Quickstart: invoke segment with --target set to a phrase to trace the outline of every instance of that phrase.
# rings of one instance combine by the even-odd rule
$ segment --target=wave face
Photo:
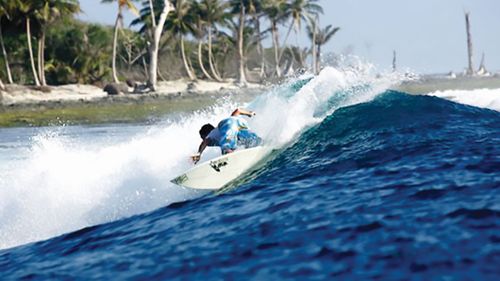
[[[58,279],[118,278],[123,279],[236,279],[247,275],[259,279],[403,279],[428,280],[444,276],[450,279],[493,280],[499,275],[498,266],[500,199],[500,113],[486,108],[474,107],[431,96],[417,96],[386,90],[398,77],[373,78],[358,72],[340,71],[330,68],[313,78],[301,77],[288,84],[277,86],[248,105],[260,114],[250,125],[278,150],[270,161],[253,173],[236,188],[221,194],[200,194],[168,185],[168,180],[188,166],[183,159],[195,148],[198,140],[191,140],[189,130],[194,131],[208,119],[215,121],[236,105],[230,102],[142,131],[125,134],[120,145],[112,144],[105,138],[94,146],[82,148],[83,138],[64,144],[64,136],[49,137],[38,135],[39,141],[27,146],[36,153],[6,165],[11,176],[20,173],[16,166],[24,163],[28,179],[35,172],[44,176],[38,182],[20,183],[2,178],[2,185],[14,189],[12,196],[2,194],[2,222],[7,221],[7,227],[0,225],[1,237],[12,239],[3,248],[35,240],[50,239],[0,251],[0,267],[3,275],[11,278]],[[50,166],[56,150],[65,157],[73,156],[79,172],[59,183],[50,179],[54,170],[61,169],[68,175],[73,170]],[[44,235],[15,239],[34,227]],[[37,199],[19,197],[22,191],[31,191]],[[36,186],[52,192],[42,197]],[[120,169],[100,170],[111,164]]]

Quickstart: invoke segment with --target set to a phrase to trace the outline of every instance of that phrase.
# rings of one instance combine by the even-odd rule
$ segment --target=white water
[[[429,95],[447,99],[451,101],[463,104],[500,111],[500,89],[478,89],[474,90],[459,90],[437,91],[429,94]]]
[[[9,129],[0,130],[0,193],[0,249],[48,238],[88,226],[94,225],[153,210],[171,203],[201,196],[206,193],[185,189],[171,184],[170,180],[192,165],[188,160],[190,155],[196,152],[199,142],[198,130],[206,121],[214,124],[231,113],[237,105],[228,100],[208,109],[178,117],[173,117],[153,126],[119,125],[96,127],[54,127],[31,131],[32,137],[28,134],[20,139],[12,136]],[[288,89],[290,85],[275,86],[247,106],[258,114],[249,121],[250,126],[271,145],[279,147],[290,142],[305,129],[319,122],[336,108],[370,100],[389,86],[396,78],[387,76],[383,79],[375,79],[370,70],[357,68],[341,70],[326,68],[316,77],[298,92],[294,94]],[[357,85],[370,85],[369,89],[346,95],[344,90]],[[209,148],[202,161],[219,154],[218,148]],[[334,106],[324,109],[325,103],[335,99]]]

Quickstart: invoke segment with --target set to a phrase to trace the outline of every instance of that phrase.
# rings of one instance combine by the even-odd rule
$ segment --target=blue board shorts
[[[243,146],[246,148],[257,146],[261,143],[261,138],[256,135],[255,133],[248,130],[248,125],[246,121],[240,117],[232,116],[221,121],[218,125],[218,129],[220,133],[219,145],[221,148],[222,154],[226,154],[235,150],[239,146]]]

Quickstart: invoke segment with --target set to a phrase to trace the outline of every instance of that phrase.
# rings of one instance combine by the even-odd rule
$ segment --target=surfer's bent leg
[[[261,144],[262,140],[257,134],[249,130],[245,129],[244,130],[240,130],[238,134],[238,145],[241,145],[247,148],[253,147],[257,146]]]
[[[222,139],[221,138],[220,145],[222,153],[223,154],[225,154],[233,152],[237,147],[237,139],[236,134],[232,134],[234,135],[229,135]]]

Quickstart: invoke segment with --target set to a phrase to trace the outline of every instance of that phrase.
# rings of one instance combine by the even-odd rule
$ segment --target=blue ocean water
[[[500,112],[489,109],[469,106],[430,96],[416,96],[385,89],[369,101],[342,106],[329,113],[329,108],[315,107],[315,115],[326,114],[319,122],[308,125],[291,141],[276,151],[271,160],[242,180],[240,185],[223,193],[200,194],[147,212],[92,226],[37,242],[0,250],[0,271],[3,279],[76,280],[102,279],[123,280],[248,280],[499,280],[500,274]],[[335,100],[344,99],[342,95],[334,95]]]

